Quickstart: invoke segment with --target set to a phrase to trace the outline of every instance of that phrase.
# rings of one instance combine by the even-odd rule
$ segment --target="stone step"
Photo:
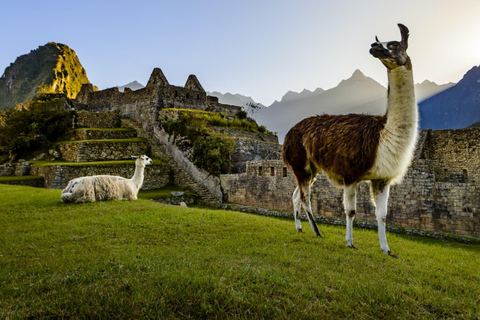
[[[191,190],[201,198],[206,201],[212,202],[216,202],[217,200],[208,190],[199,184],[194,181],[190,177],[186,176],[185,175],[184,182],[185,186],[189,189]]]
[[[70,180],[75,178],[87,176],[100,175],[111,175],[129,178],[133,176],[135,169],[135,160],[127,161],[105,161],[81,163],[53,163],[40,166],[33,166],[31,170],[33,174],[44,178],[46,188],[60,189],[64,189]],[[164,161],[153,159],[153,164],[145,167],[144,176],[144,182],[141,190],[147,190],[160,189],[170,183],[170,166]]]
[[[170,153],[168,148],[157,139],[159,138],[144,130],[143,127],[134,121],[127,119],[122,119],[122,126],[127,126],[135,129],[141,136],[148,137],[152,153],[155,154],[169,162],[175,174],[181,177],[181,181],[176,182],[183,187],[188,188],[205,201],[214,202],[222,201],[218,199],[207,188],[203,187],[201,183],[196,182],[189,172],[180,167],[176,160],[174,155]]]
[[[133,138],[131,139],[115,139],[93,140],[71,141],[66,141],[58,143],[58,146],[62,155],[62,159],[72,162],[81,162],[114,160],[130,160],[132,155],[136,155],[145,154],[147,150],[148,144],[147,140],[140,138]]]
[[[70,131],[70,140],[77,141],[88,140],[111,139],[128,139],[137,137],[137,133],[134,129],[126,128],[112,128],[108,129],[100,128],[81,128]]]

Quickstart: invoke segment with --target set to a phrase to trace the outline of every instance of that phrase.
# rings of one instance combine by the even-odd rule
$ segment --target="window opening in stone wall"
[[[275,167],[271,167],[270,170],[271,168],[270,173],[270,175],[273,176],[275,176]]]
[[[178,90],[175,90],[175,98],[179,97],[178,96]]]
[[[185,98],[190,99],[190,95],[187,91],[186,96],[187,97]]]
[[[468,174],[467,169],[463,169],[462,172],[463,179],[466,181],[468,178]]]
[[[262,169],[264,169],[260,166],[258,169],[258,175],[261,176],[262,176]]]
[[[199,100],[200,100],[200,94],[197,94],[197,95],[196,99]]]
[[[287,177],[287,168],[285,167],[283,167],[283,177]]]

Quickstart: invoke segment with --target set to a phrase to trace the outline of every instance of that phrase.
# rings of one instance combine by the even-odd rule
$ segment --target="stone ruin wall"
[[[70,141],[87,140],[115,139],[126,139],[138,137],[135,130],[102,130],[92,129],[86,128],[88,129],[78,129],[72,130],[72,134],[69,139]],[[98,128],[97,126],[92,128]]]
[[[391,187],[387,224],[403,227],[450,233],[480,238],[480,182],[478,173],[479,169],[480,156],[476,153],[480,129],[453,130],[423,131],[420,138],[424,142],[416,152],[417,155],[402,184]],[[226,201],[233,203],[279,210],[293,213],[292,196],[295,186],[293,174],[286,168],[281,160],[253,161],[247,163],[247,172],[243,174],[222,175],[221,179]],[[343,192],[341,188],[334,187],[324,176],[319,175],[312,188],[312,207],[314,214],[330,217],[344,217],[342,200]],[[357,188],[357,220],[376,222],[374,207],[370,201],[369,182],[361,182]],[[445,165],[448,169],[448,175],[436,176],[444,173]]]
[[[77,110],[75,118],[75,127],[78,128],[86,127],[91,128],[116,128],[121,126],[121,114],[119,110],[91,112],[83,110]]]
[[[111,165],[106,165],[79,166],[71,165],[35,167],[32,168],[31,173],[33,175],[43,176],[45,180],[44,188],[61,189],[65,188],[70,180],[76,178],[84,176],[101,175],[110,175],[119,176],[127,178],[131,178],[134,174],[135,166],[133,160],[132,163]],[[171,177],[171,170],[169,165],[165,163],[159,163],[158,161],[152,165],[146,166],[144,174],[145,176],[144,183],[142,186],[142,190],[157,189],[170,183]]]
[[[146,140],[145,141],[125,142],[115,142],[115,143],[104,141],[96,142],[98,141],[86,141],[75,143],[64,142],[57,144],[64,160],[72,162],[79,162],[98,161],[98,159],[113,161],[122,160],[129,160],[131,155],[141,155],[146,153],[148,144]],[[118,148],[118,143],[122,143],[122,149]]]

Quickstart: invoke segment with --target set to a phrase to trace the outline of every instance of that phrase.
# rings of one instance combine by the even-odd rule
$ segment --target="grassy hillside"
[[[180,208],[143,200],[128,202],[103,202],[80,205],[67,205],[60,202],[60,191],[0,185],[0,318],[58,318],[62,317],[103,318],[291,318],[299,319],[366,318],[400,319],[480,318],[480,247],[390,234],[388,243],[399,259],[391,258],[380,253],[376,231],[355,230],[357,251],[344,247],[344,227],[319,225],[324,238],[316,238],[308,231],[297,235],[293,221],[203,208]]]

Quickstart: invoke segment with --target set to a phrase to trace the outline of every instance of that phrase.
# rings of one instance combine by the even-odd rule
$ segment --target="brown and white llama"
[[[297,231],[302,232],[301,222],[299,218],[301,207],[305,210],[307,217],[315,235],[321,236],[313,217],[310,200],[312,183],[319,172],[324,173],[330,181],[344,189],[343,201],[346,214],[346,245],[354,249],[352,231],[356,208],[356,185],[363,180],[370,180],[372,200],[376,208],[380,246],[384,253],[392,255],[386,240],[386,220],[389,189],[391,185],[401,182],[411,162],[417,137],[418,112],[415,99],[411,60],[407,54],[409,31],[405,25],[398,24],[402,37],[401,41],[380,42],[376,37],[376,42],[371,45],[370,54],[381,61],[387,69],[388,77],[388,104],[386,113],[381,116],[376,116],[361,114],[335,115],[320,115],[304,119],[294,126],[286,135],[282,150],[283,159],[286,165],[295,175],[297,187],[293,194],[294,217]]]

